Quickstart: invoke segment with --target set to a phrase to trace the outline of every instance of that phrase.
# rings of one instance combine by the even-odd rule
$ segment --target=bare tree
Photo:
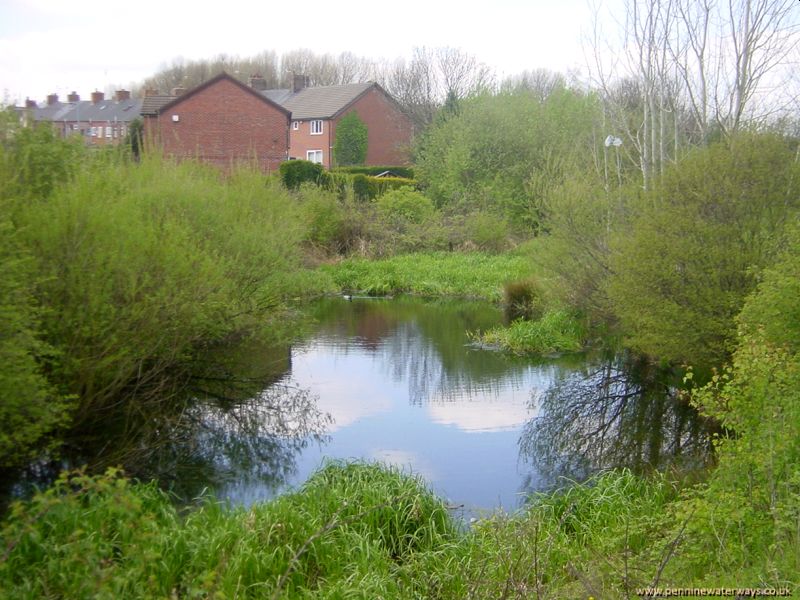
[[[764,122],[785,112],[797,96],[797,85],[777,95],[775,82],[781,72],[790,69],[800,43],[795,0],[626,0],[619,48],[612,48],[613,64],[604,59],[604,37],[595,18],[593,78],[604,97],[609,126],[625,138],[629,156],[640,167],[644,188],[649,187],[652,178],[663,170],[666,163],[677,158],[682,146],[706,143],[715,130],[728,137],[747,125]],[[640,96],[634,119],[629,111],[629,104],[620,104],[615,93],[620,80],[635,81]]]

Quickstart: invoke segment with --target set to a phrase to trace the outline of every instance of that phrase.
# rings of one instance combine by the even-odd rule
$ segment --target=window
[[[105,131],[105,137],[107,138],[111,138],[112,136],[112,129],[110,126],[106,126]]]
[[[307,160],[316,163],[322,164],[323,160],[323,155],[322,150],[308,150],[307,153]]]
[[[323,134],[323,120],[311,120],[310,123],[310,132],[312,135]]]
[[[299,128],[299,121],[293,121],[292,124],[292,129],[294,130],[298,130]]]
[[[91,137],[96,137],[97,133],[96,127],[91,127],[90,129],[91,133]]]

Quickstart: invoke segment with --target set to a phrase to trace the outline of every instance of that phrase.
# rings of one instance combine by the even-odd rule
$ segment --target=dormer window
[[[310,123],[310,133],[313,135],[318,135],[323,133],[323,120],[311,120]]]

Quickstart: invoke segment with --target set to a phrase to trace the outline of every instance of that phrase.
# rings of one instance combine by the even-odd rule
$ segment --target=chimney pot
[[[128,100],[130,100],[130,91],[128,90],[117,90],[115,93],[115,100],[118,102],[122,102]]]
[[[267,89],[267,84],[266,80],[262,75],[258,74],[254,74],[249,77],[249,86],[253,89],[259,91],[263,91]]]
[[[292,92],[296,93],[309,86],[310,81],[308,76],[295,74],[293,77],[293,83]]]
[[[91,95],[91,100],[93,104],[97,104],[103,101],[104,99],[104,93],[99,91],[94,91]]]
[[[47,96],[47,105],[50,106],[58,103],[58,94],[53,93]]]
[[[74,91],[68,95],[68,102],[71,103],[76,103],[80,101],[80,96]]]

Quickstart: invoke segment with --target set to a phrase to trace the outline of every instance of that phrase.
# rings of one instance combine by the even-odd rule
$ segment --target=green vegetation
[[[366,158],[368,149],[368,132],[366,124],[361,120],[356,112],[352,111],[346,114],[338,123],[336,127],[336,135],[333,148],[333,154],[335,163],[342,166],[359,165],[363,164]]]
[[[416,150],[416,172],[422,186],[438,206],[466,212],[478,210],[502,216],[528,232],[542,227],[547,210],[546,200],[551,189],[561,184],[578,165],[589,164],[583,150],[591,146],[592,124],[600,108],[594,97],[561,87],[542,100],[524,92],[479,96],[459,102],[458,111],[439,121],[426,132]]]
[[[48,129],[26,129],[2,155],[4,232],[0,259],[3,263],[2,301],[4,334],[1,350],[4,359],[0,382],[5,400],[2,410],[5,422],[20,425],[2,436],[2,464],[18,464],[48,443],[48,434],[88,425],[109,417],[101,411],[133,401],[139,411],[151,404],[168,404],[195,369],[196,356],[212,344],[256,330],[266,330],[285,309],[284,298],[302,294],[290,277],[300,266],[300,243],[305,229],[293,198],[279,186],[267,187],[258,173],[239,171],[223,181],[214,169],[186,163],[177,166],[152,156],[135,164],[114,153],[89,154],[80,146],[53,139]]]
[[[521,319],[514,320],[508,327],[498,327],[482,333],[478,332],[476,338],[482,343],[516,354],[547,354],[557,352],[575,352],[584,349],[588,334],[586,326],[578,317],[566,310],[550,309],[539,318],[533,321]]]
[[[433,252],[408,254],[380,260],[348,259],[334,265],[325,265],[319,269],[333,278],[337,287],[345,291],[374,295],[407,293],[428,296],[459,296],[498,301],[502,299],[503,285],[508,281],[521,279],[531,275],[532,267],[530,260],[522,254],[510,254],[492,255],[478,252],[460,253]]]
[[[286,188],[292,190],[296,190],[304,183],[308,183],[319,184],[323,178],[325,171],[323,165],[304,160],[292,160],[281,163],[279,169],[279,173],[281,181]]]

